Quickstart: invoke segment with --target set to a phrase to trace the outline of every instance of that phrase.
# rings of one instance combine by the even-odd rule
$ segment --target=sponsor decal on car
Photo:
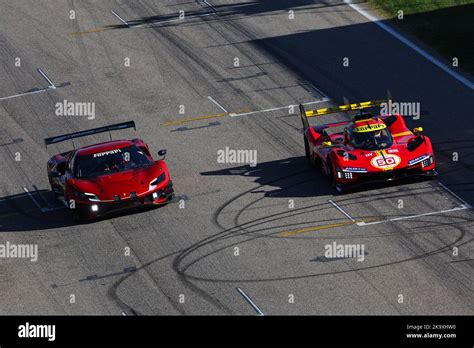
[[[410,166],[418,163],[423,161],[424,160],[429,157],[429,156],[425,154],[423,155],[408,161],[408,165]]]
[[[342,170],[344,172],[350,172],[365,173],[369,171],[365,168],[355,167],[343,167]]]
[[[115,154],[121,152],[123,152],[119,149],[114,149],[116,150],[112,150],[104,152],[99,153],[95,153],[93,157],[96,158],[96,157],[100,157],[108,155]]]
[[[373,167],[386,170],[387,169],[391,169],[397,166],[401,163],[401,159],[399,156],[392,154],[386,154],[384,155],[380,155],[373,158],[370,162]]]
[[[374,124],[359,126],[354,128],[353,131],[358,133],[375,131],[387,128],[385,124],[381,123],[379,124]]]

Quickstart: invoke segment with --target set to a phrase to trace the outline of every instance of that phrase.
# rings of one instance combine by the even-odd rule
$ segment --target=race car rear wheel
[[[312,167],[318,167],[319,163],[319,161],[315,155],[315,158],[312,158],[308,141],[306,137],[304,137],[305,155],[309,162]]]
[[[305,155],[308,160],[311,160],[311,156],[310,152],[309,145],[307,138],[304,136]]]

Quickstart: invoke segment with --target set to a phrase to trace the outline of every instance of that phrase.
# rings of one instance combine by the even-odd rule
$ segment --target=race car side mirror
[[[163,149],[158,151],[158,155],[163,157],[163,160],[165,156],[167,152],[167,151],[166,149]]]
[[[421,134],[423,132],[423,128],[421,127],[416,127],[413,129],[413,133],[416,135]]]
[[[326,141],[322,143],[323,146],[327,146],[328,147],[332,145],[333,144],[329,141]]]
[[[52,177],[60,177],[61,175],[61,173],[57,171],[52,171],[48,174]]]

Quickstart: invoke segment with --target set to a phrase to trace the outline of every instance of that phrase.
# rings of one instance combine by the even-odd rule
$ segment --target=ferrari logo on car
[[[370,163],[374,167],[382,169],[389,169],[393,168],[397,166],[401,163],[401,159],[399,156],[392,154],[387,154],[385,155],[380,155],[373,158]]]

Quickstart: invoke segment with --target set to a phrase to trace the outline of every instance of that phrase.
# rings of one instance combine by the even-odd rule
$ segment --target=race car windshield
[[[148,166],[152,163],[151,162],[144,152],[136,146],[131,146],[88,155],[78,156],[75,160],[75,169],[74,173],[77,178],[85,178],[96,177],[140,168]]]
[[[353,143],[355,147],[360,149],[367,150],[377,150],[384,149],[388,148],[392,146],[393,140],[391,135],[386,128],[380,130],[365,132],[353,132]]]

